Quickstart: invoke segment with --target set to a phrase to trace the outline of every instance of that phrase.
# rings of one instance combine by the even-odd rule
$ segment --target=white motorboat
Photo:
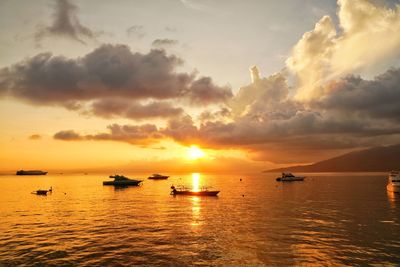
[[[122,175],[112,175],[108,177],[110,178],[114,178],[114,181],[105,181],[104,180],[103,185],[124,186],[139,186],[142,181],[142,180],[131,179],[126,177]]]
[[[387,190],[397,193],[400,193],[400,172],[398,171],[391,171],[389,174],[388,181]]]
[[[282,176],[277,178],[276,177],[276,181],[286,182],[286,181],[290,182],[291,181],[302,181],[306,178],[303,176],[296,176],[291,173],[282,173]]]

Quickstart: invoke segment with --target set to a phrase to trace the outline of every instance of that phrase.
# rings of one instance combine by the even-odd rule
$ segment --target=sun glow
[[[192,145],[188,150],[188,158],[192,160],[196,160],[204,157],[205,155],[204,151],[201,150],[198,146]]]

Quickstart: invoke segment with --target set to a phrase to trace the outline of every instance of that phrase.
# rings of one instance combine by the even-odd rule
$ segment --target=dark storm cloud
[[[178,44],[178,41],[173,39],[157,39],[153,41],[152,44],[155,47],[164,47],[176,45]]]
[[[33,104],[44,105],[59,105],[77,110],[84,101],[108,98],[122,98],[134,100],[157,99],[186,99],[195,104],[201,104],[221,102],[232,96],[230,88],[216,86],[209,77],[204,77],[196,80],[195,74],[177,73],[174,69],[182,64],[182,60],[173,55],[168,55],[162,50],[151,50],[148,54],[132,53],[126,45],[103,45],[83,57],[71,60],[61,56],[54,56],[50,53],[43,53],[24,60],[8,68],[0,69],[0,94],[6,94]]]
[[[40,41],[42,38],[52,36],[58,36],[69,38],[79,42],[85,44],[84,39],[95,39],[98,34],[94,32],[86,26],[82,25],[78,17],[78,7],[68,0],[57,0],[54,7],[53,20],[51,25],[46,27],[40,27],[38,31],[35,36],[36,41]]]
[[[91,105],[90,113],[100,117],[108,118],[117,117],[123,117],[133,119],[165,118],[177,116],[183,113],[183,109],[178,107],[173,107],[170,103],[162,102],[151,102],[147,104],[142,104],[128,100],[118,99],[104,99],[95,102]]]
[[[378,76],[372,80],[365,80],[356,76],[349,76],[337,82],[333,82],[328,85],[327,90],[331,92],[321,99],[321,100],[314,102],[316,108],[348,113],[355,113],[361,116],[365,116],[382,119],[391,119],[400,123],[400,68],[393,68]]]

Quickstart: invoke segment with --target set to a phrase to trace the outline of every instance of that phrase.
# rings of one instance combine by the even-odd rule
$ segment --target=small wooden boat
[[[302,181],[306,178],[302,176],[296,176],[291,173],[282,173],[282,176],[277,178],[276,177],[276,181],[286,182],[297,181]]]
[[[169,178],[169,176],[167,176],[159,174],[153,174],[153,175],[148,177],[148,179],[157,180],[164,180]]]
[[[187,188],[183,187],[178,187],[178,188],[172,185],[171,188],[172,190],[170,194],[173,195],[181,195],[200,196],[217,196],[217,194],[221,191],[209,191],[208,188],[202,188],[199,190],[191,190]]]
[[[143,180],[137,180],[128,178],[122,175],[116,175],[112,176],[112,175],[108,177],[110,178],[114,178],[114,181],[103,181],[103,185],[123,186],[139,186],[142,181]]]
[[[51,186],[49,190],[46,190],[40,189],[32,192],[32,194],[41,195],[47,195],[47,193],[51,193],[52,192],[52,188]]]

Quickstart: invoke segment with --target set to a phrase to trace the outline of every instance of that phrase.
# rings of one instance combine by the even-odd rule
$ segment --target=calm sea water
[[[387,174],[309,174],[304,182],[287,183],[283,184],[275,181],[277,174],[223,175],[200,174],[174,175],[166,181],[145,180],[143,186],[120,189],[101,185],[108,175],[65,175],[29,176],[0,176],[0,266],[57,266],[72,265],[87,266],[102,265],[125,266],[181,266],[190,265],[235,266],[344,265],[364,265],[369,264],[400,265],[400,196],[386,192]],[[219,197],[169,196],[171,183],[197,186],[210,185],[221,191]],[[54,192],[47,196],[33,195],[30,191],[53,186]],[[131,175],[132,178],[145,176]]]

